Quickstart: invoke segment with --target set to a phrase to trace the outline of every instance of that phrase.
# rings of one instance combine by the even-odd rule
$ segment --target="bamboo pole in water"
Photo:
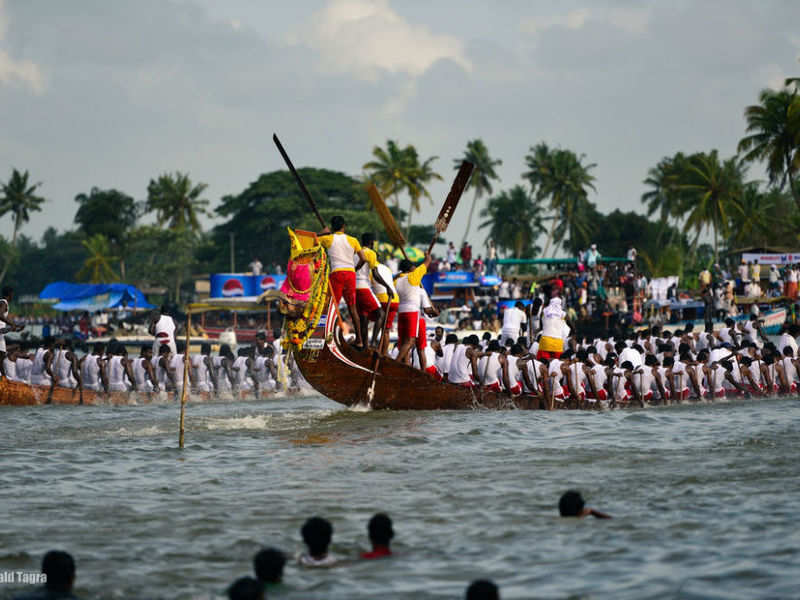
[[[182,387],[180,413],[179,436],[179,448],[184,449],[184,435],[185,411],[187,391],[188,386],[190,338],[191,320],[191,313],[187,312],[187,319],[185,343],[183,380]]]

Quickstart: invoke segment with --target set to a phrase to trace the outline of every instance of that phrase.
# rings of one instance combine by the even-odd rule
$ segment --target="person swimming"
[[[253,560],[254,571],[257,579],[263,584],[277,584],[281,583],[283,575],[283,571],[286,561],[286,555],[280,550],[272,547],[260,550],[255,556]]]
[[[384,513],[376,513],[370,520],[367,527],[370,540],[372,544],[372,551],[363,553],[362,552],[361,559],[373,559],[391,556],[390,543],[394,536],[391,518]]]
[[[68,553],[63,551],[51,550],[44,555],[41,567],[41,571],[46,578],[45,586],[33,592],[15,596],[13,600],[77,600],[72,591],[76,573],[74,558]]]
[[[466,590],[465,600],[500,600],[499,590],[498,586],[489,580],[482,579],[473,581]]]
[[[596,518],[605,519],[611,518],[611,516],[591,508],[585,506],[584,500],[578,491],[571,490],[564,493],[559,500],[559,511],[561,517],[576,517],[581,518],[590,515]]]
[[[301,566],[310,567],[331,567],[337,563],[336,557],[329,553],[329,546],[332,540],[333,528],[330,522],[323,518],[319,517],[312,517],[306,521],[301,530],[302,538],[308,549],[307,553],[301,554],[298,561]]]
[[[245,576],[238,579],[228,588],[227,593],[229,600],[265,600],[264,586],[257,580],[249,576]]]

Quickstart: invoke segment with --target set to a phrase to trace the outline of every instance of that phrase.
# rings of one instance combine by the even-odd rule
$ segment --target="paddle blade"
[[[395,219],[374,183],[370,183],[367,189],[368,194],[376,211],[384,226],[390,241],[394,245],[403,248],[406,244],[404,236]]]
[[[468,183],[474,167],[473,163],[463,160],[443,206],[435,223],[435,230],[440,234],[446,230],[464,191]]]

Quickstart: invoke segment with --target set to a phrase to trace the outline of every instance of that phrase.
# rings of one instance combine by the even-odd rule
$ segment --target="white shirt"
[[[466,355],[467,345],[459,344],[455,349],[449,366],[448,379],[451,383],[461,384],[471,381],[472,375],[471,361]]]
[[[778,350],[782,353],[785,347],[788,346],[792,347],[794,357],[797,357],[798,351],[798,346],[796,340],[792,336],[787,333],[783,333],[781,336],[777,345]]]
[[[377,272],[381,279],[389,286],[389,290],[388,294],[390,301],[394,298],[397,294],[394,284],[391,270],[386,266],[380,263],[378,263],[376,267]],[[384,294],[387,294],[386,288],[373,278],[371,282],[371,287],[376,296]]]
[[[514,306],[506,309],[503,314],[503,324],[502,329],[504,333],[515,339],[519,335],[521,324],[526,322],[527,318],[525,312]]]
[[[165,315],[161,315],[154,328],[155,332],[155,338],[153,344],[153,352],[154,356],[158,356],[160,346],[166,344],[174,355],[177,351],[174,334],[176,327],[174,321],[171,316]]]

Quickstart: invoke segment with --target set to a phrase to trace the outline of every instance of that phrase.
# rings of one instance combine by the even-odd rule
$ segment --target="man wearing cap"
[[[366,262],[366,257],[357,239],[345,233],[345,221],[343,217],[336,215],[331,220],[331,228],[326,228],[319,234],[318,241],[327,250],[331,271],[329,280],[334,298],[334,302],[338,305],[343,295],[351,317],[356,334],[356,346],[363,346],[363,338],[359,321],[356,302],[356,291],[355,256]]]

